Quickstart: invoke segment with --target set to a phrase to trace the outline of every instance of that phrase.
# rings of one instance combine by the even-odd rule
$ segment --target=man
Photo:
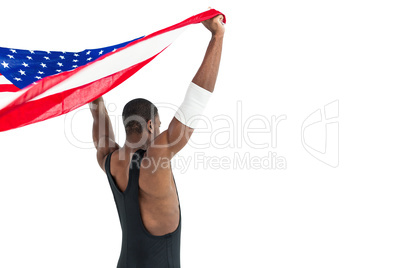
[[[191,83],[182,104],[171,121],[167,130],[160,133],[160,120],[157,108],[150,101],[143,99],[135,99],[127,103],[123,110],[123,119],[126,132],[126,140],[123,148],[116,144],[112,126],[102,97],[90,103],[91,111],[94,119],[93,130],[93,138],[97,153],[97,159],[100,166],[107,175],[117,208],[122,229],[122,246],[117,268],[155,268],[180,267],[180,250],[181,216],[180,205],[175,182],[171,168],[170,161],[188,142],[196,126],[195,116],[201,114],[214,90],[220,62],[224,32],[223,16],[219,15],[202,23],[213,34],[202,63]]]

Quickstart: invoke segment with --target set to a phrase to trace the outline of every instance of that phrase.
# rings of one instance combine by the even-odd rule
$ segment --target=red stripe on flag
[[[17,92],[21,90],[21,89],[17,87],[12,84],[0,84],[0,92]]]
[[[226,23],[226,16],[222,13],[214,9],[209,10],[193,16],[181,22],[171,26],[155,32],[140,39],[128,44],[124,47],[117,49],[117,51],[124,49],[133,45],[137,43],[137,42],[141,42],[154,37],[161,34],[192,24],[195,24],[207,20],[216,16],[221,15],[223,16],[223,23]],[[105,58],[108,55],[104,55]]]

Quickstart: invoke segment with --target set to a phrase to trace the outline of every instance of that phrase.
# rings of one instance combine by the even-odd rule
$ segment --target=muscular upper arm
[[[94,144],[97,151],[97,159],[98,163],[103,171],[105,171],[104,165],[106,156],[110,153],[120,148],[118,144],[114,141],[114,137],[113,128],[106,108],[102,97],[100,97],[90,103],[89,102],[89,106],[94,120],[92,128],[92,135]]]
[[[166,157],[170,160],[175,155],[187,144],[194,130],[194,129],[187,126],[182,123],[174,117],[173,118],[169,125],[168,129],[157,136],[149,147],[147,151],[148,156],[162,157]]]

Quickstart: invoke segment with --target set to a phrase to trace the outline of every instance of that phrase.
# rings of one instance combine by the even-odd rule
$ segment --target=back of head
[[[123,119],[123,123],[125,127],[126,135],[137,134],[141,134],[146,129],[147,123],[150,120],[155,123],[155,118],[158,114],[158,110],[156,106],[151,102],[145,99],[141,98],[137,98],[128,102],[125,106],[122,113]]]

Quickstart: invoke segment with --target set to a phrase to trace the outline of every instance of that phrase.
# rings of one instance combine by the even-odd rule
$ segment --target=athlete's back
[[[120,147],[115,141],[112,127],[102,97],[94,101],[90,105],[92,114],[94,119],[93,134],[94,143],[97,150],[97,159],[100,166],[106,173],[117,207],[123,234],[121,253],[118,264],[118,268],[139,268],[180,267],[180,251],[181,213],[178,195],[170,161],[188,142],[197,124],[193,117],[202,113],[214,89],[220,62],[224,29],[222,22],[224,16],[220,15],[203,22],[204,26],[211,31],[212,36],[203,61],[198,71],[190,84],[183,102],[170,123],[167,130],[160,133],[159,128],[161,123],[157,109],[152,103],[144,99],[135,99],[126,104],[123,110],[123,119],[126,132],[126,140],[124,146]]]
[[[114,198],[118,212],[122,230],[122,242],[120,256],[118,262],[117,268],[137,268],[141,267],[164,268],[169,267],[180,268],[180,252],[181,218],[179,201],[177,205],[178,211],[178,223],[173,231],[162,234],[151,233],[149,229],[160,231],[160,227],[163,222],[153,210],[166,214],[165,209],[169,211],[174,210],[167,205],[163,205],[155,203],[156,205],[149,204],[141,198],[142,194],[139,185],[139,178],[142,170],[141,165],[146,150],[138,149],[132,157],[129,167],[128,183],[124,191],[120,189],[111,173],[111,159],[113,155],[117,156],[117,151],[111,153],[106,157],[105,168],[107,176]],[[167,215],[175,221],[175,215]],[[174,198],[178,201],[177,191]],[[152,226],[153,220],[156,225]]]

